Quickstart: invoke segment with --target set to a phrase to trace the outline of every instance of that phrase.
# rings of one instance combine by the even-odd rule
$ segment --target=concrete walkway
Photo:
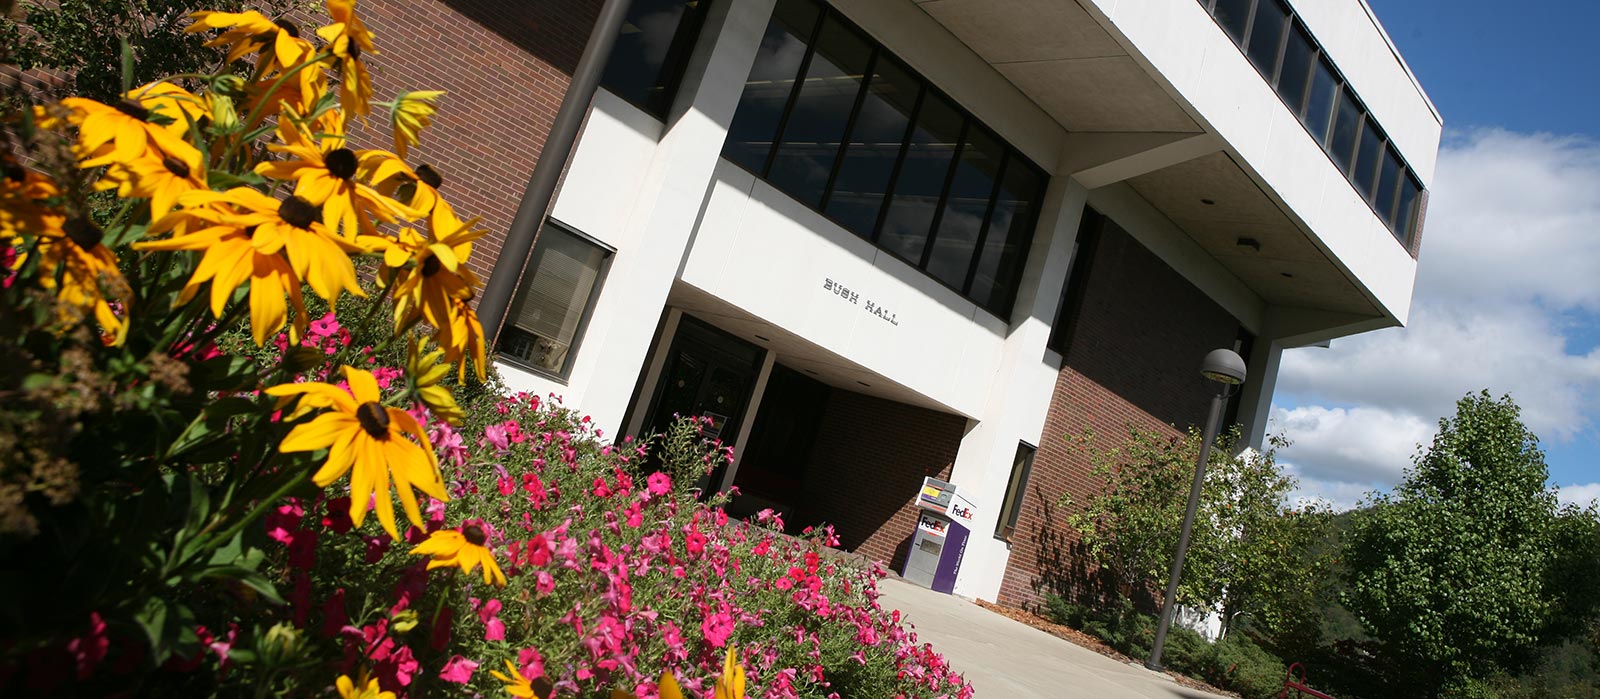
[[[1165,674],[1153,672],[1138,664],[1127,665],[985,609],[963,599],[938,593],[892,578],[881,582],[882,606],[901,610],[904,619],[914,625],[920,641],[929,643],[975,686],[977,699],[1041,698],[1136,699],[1226,699],[1218,695],[1182,687]]]

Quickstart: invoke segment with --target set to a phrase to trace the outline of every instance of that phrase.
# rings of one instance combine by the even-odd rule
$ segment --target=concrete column
[[[1076,180],[1058,175],[1049,184],[1004,345],[1003,357],[980,415],[963,438],[951,476],[959,491],[979,508],[954,591],[958,596],[996,600],[1009,556],[1009,544],[993,536],[1018,442],[1038,443],[1050,435],[1041,435],[1058,371],[1046,347],[1071,262],[1071,258],[1088,193]]]
[[[627,426],[621,424],[637,380],[650,355],[655,325],[685,255],[745,82],[756,57],[775,0],[744,0],[726,3],[714,3],[662,135],[650,158],[644,177],[635,191],[606,192],[602,195],[632,199],[613,263],[586,335],[584,352],[593,352],[592,366],[604,368],[591,374],[579,398],[599,429],[611,434]],[[580,208],[626,206],[613,199],[606,201],[583,201]]]
[[[1258,450],[1263,449],[1271,404],[1283,348],[1281,341],[1262,335],[1256,339],[1250,355],[1247,359],[1247,379],[1241,388],[1238,419],[1243,431],[1243,443],[1236,445],[1239,450],[1249,446]]]

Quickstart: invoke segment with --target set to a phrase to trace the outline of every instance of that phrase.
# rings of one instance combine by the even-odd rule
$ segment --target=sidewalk
[[[1117,661],[989,611],[958,597],[941,594],[898,580],[886,579],[881,584],[883,607],[898,609],[914,627],[920,641],[928,642],[974,685],[977,699],[1085,697],[1091,699],[1222,699],[1226,697],[1180,686],[1167,675]]]

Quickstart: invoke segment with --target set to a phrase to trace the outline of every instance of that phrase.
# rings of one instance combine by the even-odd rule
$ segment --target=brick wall
[[[445,177],[442,192],[463,216],[479,216],[488,232],[476,248],[468,266],[487,279],[597,14],[601,0],[361,0],[356,9],[374,33],[379,54],[370,59],[376,100],[389,100],[402,90],[446,89],[432,127],[422,133],[422,143],[409,154],[410,165],[429,163]],[[370,126],[356,136],[360,145],[388,149],[393,148],[386,115],[374,113]]]
[[[842,548],[898,567],[917,519],[914,499],[925,475],[948,479],[965,429],[965,418],[835,388],[829,397],[804,483],[804,506],[796,515],[809,522],[828,521],[836,526]]]
[[[1032,606],[1049,589],[1076,590],[1093,583],[1094,573],[1064,522],[1065,513],[1055,504],[1064,492],[1081,503],[1095,485],[1086,454],[1071,446],[1066,439],[1091,428],[1102,440],[1117,439],[1130,423],[1175,434],[1174,425],[1186,428],[1204,421],[1214,386],[1198,376],[1199,361],[1212,349],[1232,346],[1239,329],[1238,321],[1114,224],[1105,226],[1088,267],[1082,295],[1066,302],[1079,305],[1024,499],[999,602],[1014,606]]]

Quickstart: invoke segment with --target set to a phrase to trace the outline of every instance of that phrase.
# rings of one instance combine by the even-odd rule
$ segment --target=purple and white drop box
[[[917,525],[901,573],[905,579],[919,585],[947,594],[952,593],[975,516],[975,505],[958,493],[955,485],[927,476],[916,501],[919,508]]]

